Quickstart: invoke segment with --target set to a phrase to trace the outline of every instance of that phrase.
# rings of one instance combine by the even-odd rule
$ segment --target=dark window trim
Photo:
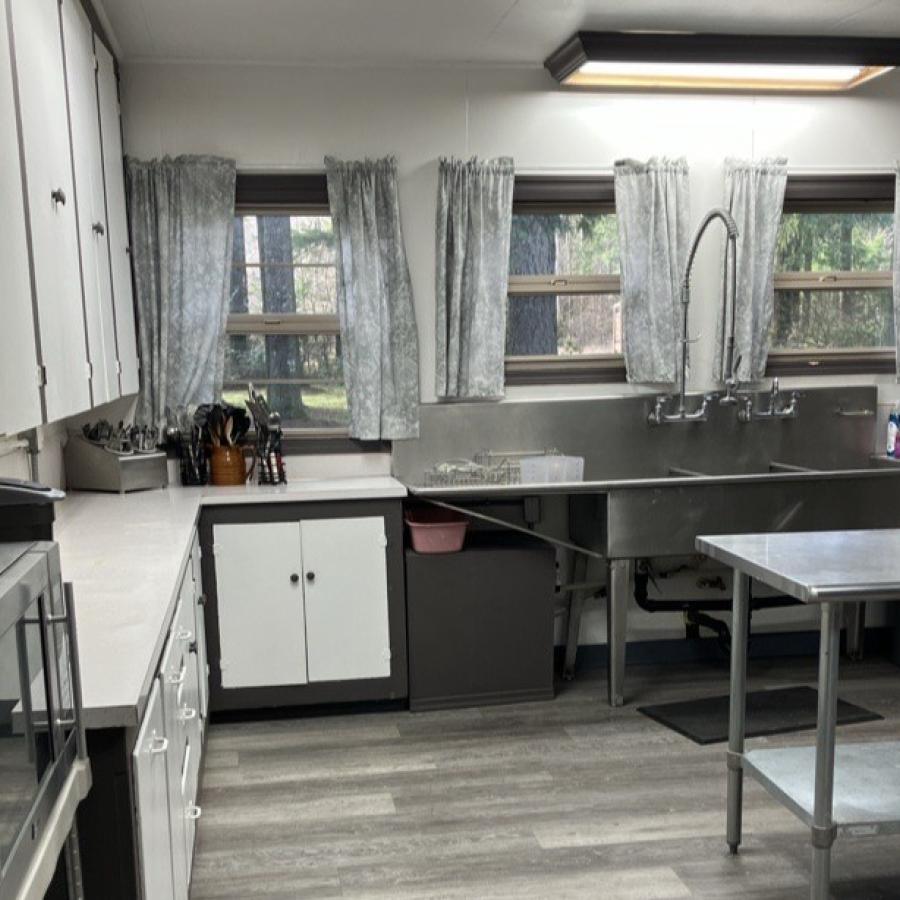
[[[881,174],[806,175],[789,175],[787,180],[783,211],[787,213],[812,212],[894,211],[895,174],[885,173]]]
[[[507,357],[505,361],[505,382],[507,386],[541,385],[554,384],[609,384],[626,382],[626,372],[623,356],[612,354],[605,356],[559,357]]]
[[[255,211],[296,209],[301,210],[314,209],[329,210],[329,205],[326,174],[322,173],[256,173],[238,172],[236,178],[235,201],[235,214],[250,214]]]
[[[578,176],[517,175],[514,182],[513,197],[513,213],[615,212],[614,184],[612,175]]]
[[[862,350],[808,350],[774,351],[769,353],[765,374],[769,377],[778,376],[802,376],[895,374],[896,370],[895,350],[889,349]]]
[[[318,435],[285,431],[283,442],[283,455],[306,455],[380,453],[390,453],[392,444],[389,440],[379,441],[363,441],[352,438],[347,435],[326,434]]]

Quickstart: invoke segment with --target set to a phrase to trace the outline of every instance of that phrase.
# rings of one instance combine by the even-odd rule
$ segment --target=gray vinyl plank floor
[[[428,713],[383,712],[213,724],[209,729],[191,897],[195,900],[251,898],[602,898],[606,900],[674,900],[678,898],[769,900],[807,896],[810,836],[800,823],[749,779],[745,790],[744,843],[740,856],[730,857],[724,841],[725,771],[723,745],[700,747],[636,712],[636,705],[727,692],[727,667],[700,665],[628,668],[629,707],[612,710],[605,703],[605,678],[592,672],[561,686],[553,701]],[[833,852],[834,900],[900,900],[900,837],[838,841]],[[900,739],[900,670],[886,662],[842,663],[840,696],[884,715],[884,721],[840,727],[838,740]],[[815,683],[814,659],[755,662],[750,669],[752,689]],[[811,732],[750,740],[750,747],[812,742]]]

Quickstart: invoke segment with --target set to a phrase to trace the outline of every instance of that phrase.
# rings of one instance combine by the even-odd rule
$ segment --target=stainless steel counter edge
[[[184,529],[179,542],[182,546],[175,579],[170,587],[160,627],[147,654],[146,666],[137,698],[132,702],[108,704],[92,701],[90,681],[83,678],[84,721],[87,729],[137,727],[142,719],[152,685],[176,609],[182,577],[189,562],[190,550],[202,508],[206,506],[281,503],[327,502],[340,500],[401,499],[407,495],[406,488],[390,475],[302,480],[284,486],[245,486],[234,488],[190,488],[172,487],[165,490],[122,495],[71,491],[67,497],[77,502],[76,522],[67,522],[67,501],[63,501],[58,518],[58,539],[63,557],[63,578],[74,583],[76,610],[82,611],[90,588],[79,588],[79,565],[73,564],[72,555],[90,557],[91,577],[98,577],[97,560],[109,565],[109,579],[114,582],[127,568],[127,561],[117,558],[115,547],[111,559],[109,546],[91,547],[90,508],[92,499],[104,507],[120,505],[128,507],[144,498],[189,501],[181,509],[184,514],[180,521],[164,522],[166,526]],[[89,620],[96,617],[96,610],[91,618],[79,611],[79,637],[82,648],[82,667],[84,671],[87,652],[97,652],[98,644],[114,659],[120,658],[115,632],[118,624],[108,622],[104,616],[100,626]],[[76,554],[70,553],[73,542],[72,532],[76,533],[80,546]],[[144,549],[135,545],[127,549],[139,554]],[[113,664],[109,677],[116,677]],[[118,627],[133,627],[129,622]],[[101,632],[96,638],[92,632]]]
[[[727,484],[744,484],[856,478],[887,478],[900,476],[900,466],[884,468],[833,470],[819,470],[721,475],[662,476],[598,480],[594,481],[490,485],[470,485],[455,487],[433,487],[410,484],[405,485],[409,494],[424,498],[482,498],[548,494],[608,493],[617,490],[622,490]]]

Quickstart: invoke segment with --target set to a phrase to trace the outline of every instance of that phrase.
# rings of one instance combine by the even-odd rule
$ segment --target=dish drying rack
[[[538,451],[509,451],[503,452],[483,450],[475,454],[474,459],[462,458],[451,459],[435,464],[424,472],[424,482],[426,487],[458,487],[474,485],[512,485],[521,483],[521,460],[526,457],[562,455],[559,450],[550,449]]]

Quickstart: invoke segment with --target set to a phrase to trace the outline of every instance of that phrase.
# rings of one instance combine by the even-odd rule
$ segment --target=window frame
[[[513,195],[513,213],[616,213],[613,175],[515,175]],[[505,382],[507,386],[586,383],[626,383],[626,374],[623,354],[592,354],[577,356],[557,356],[505,357]],[[573,276],[509,275],[507,290],[507,303],[517,296],[571,294],[621,294],[621,275]]]
[[[295,215],[330,215],[326,173],[259,173],[237,172],[234,216]],[[226,320],[226,335],[237,334],[340,335],[340,326],[338,314],[268,313],[228,313]],[[327,428],[285,428],[283,446],[285,454],[308,453],[390,452],[390,441],[361,441],[350,438],[347,427]],[[305,379],[257,379],[252,383],[260,385],[306,383]],[[244,382],[226,382],[225,387],[240,387]]]
[[[894,212],[895,176],[891,173],[877,174],[809,175],[788,175],[783,208],[783,213]],[[769,350],[765,375],[769,376],[804,375],[890,374],[896,372],[896,354],[894,349],[876,348],[844,348],[832,349]],[[774,290],[823,290],[891,288],[893,284],[892,272],[879,271],[848,272],[840,271],[805,272],[777,271],[774,277]]]

